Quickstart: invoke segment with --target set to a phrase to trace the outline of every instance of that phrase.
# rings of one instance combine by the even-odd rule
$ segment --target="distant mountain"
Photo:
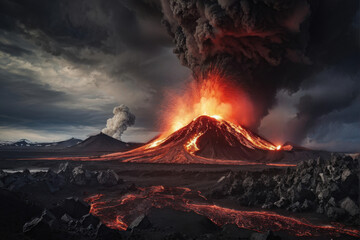
[[[40,143],[32,142],[26,139],[20,139],[19,141],[13,142],[2,142],[0,145],[1,149],[11,150],[14,149],[19,150],[23,149],[30,150],[39,150],[44,149],[51,150],[67,148],[75,145],[81,142],[83,140],[74,138],[70,138],[70,139],[62,141],[56,142],[52,142]]]
[[[67,148],[66,151],[83,152],[110,152],[123,151],[134,148],[141,145],[142,144],[134,143],[126,143],[111,137],[101,132],[99,134],[91,136],[80,143],[74,146]]]

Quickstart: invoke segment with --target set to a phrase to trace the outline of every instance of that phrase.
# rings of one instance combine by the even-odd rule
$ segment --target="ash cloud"
[[[114,138],[121,140],[121,136],[126,129],[130,126],[134,125],[135,123],[135,115],[131,113],[128,107],[122,104],[122,105],[118,106],[113,109],[113,113],[114,115],[113,117],[108,119],[107,122],[106,126],[107,127],[102,130],[103,133],[113,137]]]
[[[352,66],[359,61],[358,24],[355,20],[359,10],[359,2],[352,0],[346,2],[338,0],[331,1],[321,0],[270,1],[244,0],[240,1],[226,0],[208,0],[200,1],[170,0],[162,2],[164,17],[163,23],[175,44],[174,52],[178,57],[181,63],[191,69],[195,77],[203,75],[215,68],[220,71],[227,78],[237,82],[241,87],[247,91],[257,109],[255,118],[259,120],[249,127],[257,128],[261,120],[276,103],[276,95],[279,90],[287,90],[290,94],[313,86],[312,76],[328,68],[332,68],[345,62]],[[355,98],[359,95],[359,91],[354,91],[347,95],[334,98],[330,94],[320,93],[321,97],[308,95],[302,97],[296,105],[298,112],[297,117],[288,124],[296,126],[289,137],[297,142],[301,142],[322,116],[345,108],[352,104]],[[336,74],[359,80],[356,72],[338,68]],[[334,85],[341,85],[340,80]]]

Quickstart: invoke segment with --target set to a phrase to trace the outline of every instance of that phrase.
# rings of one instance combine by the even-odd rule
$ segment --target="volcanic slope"
[[[277,160],[281,157],[281,151],[273,144],[256,134],[245,128],[227,121],[215,116],[214,117],[203,115],[195,119],[186,126],[173,133],[167,137],[156,140],[142,147],[123,153],[116,153],[102,156],[103,160],[120,159],[126,162],[168,163],[177,163],[181,164],[188,163],[221,164],[240,164],[243,160],[244,163],[255,162],[271,162]]]

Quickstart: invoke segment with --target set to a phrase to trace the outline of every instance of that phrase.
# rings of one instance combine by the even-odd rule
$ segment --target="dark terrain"
[[[225,166],[219,165],[146,164],[124,163],[117,161],[94,161],[88,162],[49,160],[0,160],[0,171],[1,214],[1,227],[2,239],[359,239],[359,159],[335,154],[325,160],[321,158],[302,161],[295,167],[286,168],[263,165]],[[333,227],[321,227],[330,223]]]

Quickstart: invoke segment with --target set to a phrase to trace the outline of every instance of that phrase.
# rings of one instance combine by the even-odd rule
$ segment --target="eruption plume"
[[[178,57],[183,65],[188,66],[193,72],[196,79],[201,80],[201,75],[206,74],[215,67],[220,70],[226,79],[236,79],[245,90],[249,93],[257,107],[255,117],[258,121],[266,114],[268,109],[273,103],[277,89],[286,85],[282,78],[272,79],[260,75],[271,69],[290,62],[303,63],[308,63],[308,59],[304,55],[302,50],[307,42],[298,40],[304,37],[306,31],[301,31],[302,25],[311,11],[306,0],[289,1],[285,3],[281,1],[181,1],[163,1],[165,17],[164,23],[173,39],[176,45],[174,52]],[[260,123],[255,122],[254,126]]]
[[[123,104],[119,106],[118,106],[113,109],[113,113],[114,115],[113,117],[108,119],[107,122],[106,126],[107,127],[102,130],[103,133],[113,137],[120,140],[121,138],[122,133],[128,128],[126,127],[132,126],[135,122],[135,115],[131,113],[128,107]]]
[[[261,120],[275,103],[277,90],[284,89],[291,93],[298,91],[303,81],[312,75],[322,71],[324,67],[334,65],[354,55],[354,49],[358,49],[353,21],[359,4],[354,1],[332,1],[316,0],[312,1],[300,0],[289,1],[247,0],[236,1],[232,0],[163,0],[162,5],[164,16],[163,23],[175,44],[174,52],[182,64],[190,68],[196,80],[202,84],[205,75],[217,68],[225,80],[235,82],[248,96],[251,103],[255,106],[252,113],[254,120],[249,127],[257,129]],[[291,139],[298,139],[299,143],[315,123],[308,120],[306,126],[294,132],[295,136],[286,136]],[[343,12],[344,16],[333,19],[335,13]],[[325,115],[319,110],[319,116]],[[313,84],[307,83],[308,87]]]

